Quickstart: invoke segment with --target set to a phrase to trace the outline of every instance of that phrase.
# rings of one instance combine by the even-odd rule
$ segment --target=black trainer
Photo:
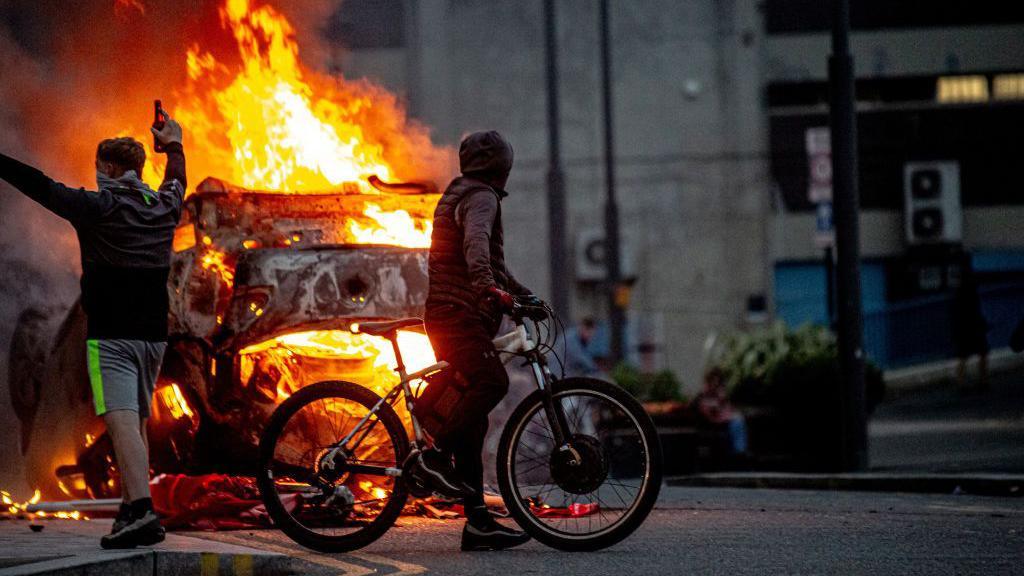
[[[509,528],[495,521],[491,516],[487,515],[486,520],[467,521],[462,534],[461,551],[492,551],[508,549],[528,542],[532,538],[525,532]]]
[[[110,534],[113,534],[118,532],[130,523],[132,518],[130,505],[128,503],[122,502],[120,506],[117,514],[114,520]]]
[[[463,498],[471,495],[474,491],[462,481],[452,465],[451,458],[444,453],[435,449],[427,449],[409,456],[414,459],[410,468],[413,480],[435,491],[444,496],[452,498]]]
[[[134,518],[119,530],[101,538],[101,547],[105,549],[125,549],[151,545],[161,542],[165,539],[165,531],[154,511],[150,510],[138,518]]]

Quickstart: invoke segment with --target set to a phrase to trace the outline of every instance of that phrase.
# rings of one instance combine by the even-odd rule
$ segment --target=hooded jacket
[[[151,190],[132,170],[117,179],[101,178],[99,190],[95,192],[70,188],[51,179],[37,169],[0,154],[0,177],[46,208],[70,222],[76,231],[80,243],[82,271],[82,305],[88,317],[88,339],[167,340],[169,300],[167,288],[173,235],[181,214],[186,184],[184,151],[179,143],[166,146],[168,160],[164,180],[158,191]]]
[[[429,258],[429,287],[426,307],[430,309],[442,304],[451,304],[466,312],[480,315],[492,325],[500,314],[481,305],[481,299],[491,286],[519,295],[531,294],[529,290],[515,280],[505,265],[503,246],[503,232],[500,201],[508,194],[503,190],[513,163],[513,148],[499,133],[491,131],[474,133],[464,139],[459,152],[462,176],[455,178],[448,186],[435,208],[431,248]]]

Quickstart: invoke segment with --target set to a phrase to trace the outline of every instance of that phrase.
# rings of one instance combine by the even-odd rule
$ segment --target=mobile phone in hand
[[[158,99],[154,101],[154,117],[153,128],[159,131],[163,129],[166,123],[168,116],[162,108],[161,100]],[[154,150],[161,153],[165,151],[164,146],[155,135],[154,137]]]

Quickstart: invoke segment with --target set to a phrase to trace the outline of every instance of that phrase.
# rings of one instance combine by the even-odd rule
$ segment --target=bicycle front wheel
[[[557,446],[543,404],[543,394],[540,390],[527,397],[512,414],[503,432],[498,451],[498,481],[505,505],[523,529],[540,542],[555,548],[570,551],[591,551],[611,546],[629,536],[640,526],[652,509],[659,493],[662,479],[661,448],[653,423],[638,401],[615,384],[591,378],[569,378],[555,383],[551,389],[556,408],[564,412],[569,440],[566,446]]]
[[[328,381],[307,386],[288,398],[273,413],[261,437],[258,486],[267,511],[276,526],[300,545],[322,552],[346,552],[368,545],[384,534],[399,516],[407,500],[407,489],[398,472],[408,453],[409,442],[401,421],[391,406],[380,402],[381,397],[362,386],[348,382]],[[345,450],[334,450],[339,442],[351,434]]]

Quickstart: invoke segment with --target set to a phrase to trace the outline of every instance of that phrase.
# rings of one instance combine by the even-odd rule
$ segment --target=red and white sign
[[[827,126],[807,128],[805,135],[805,140],[809,169],[808,199],[813,203],[832,202],[832,168],[830,130]]]

